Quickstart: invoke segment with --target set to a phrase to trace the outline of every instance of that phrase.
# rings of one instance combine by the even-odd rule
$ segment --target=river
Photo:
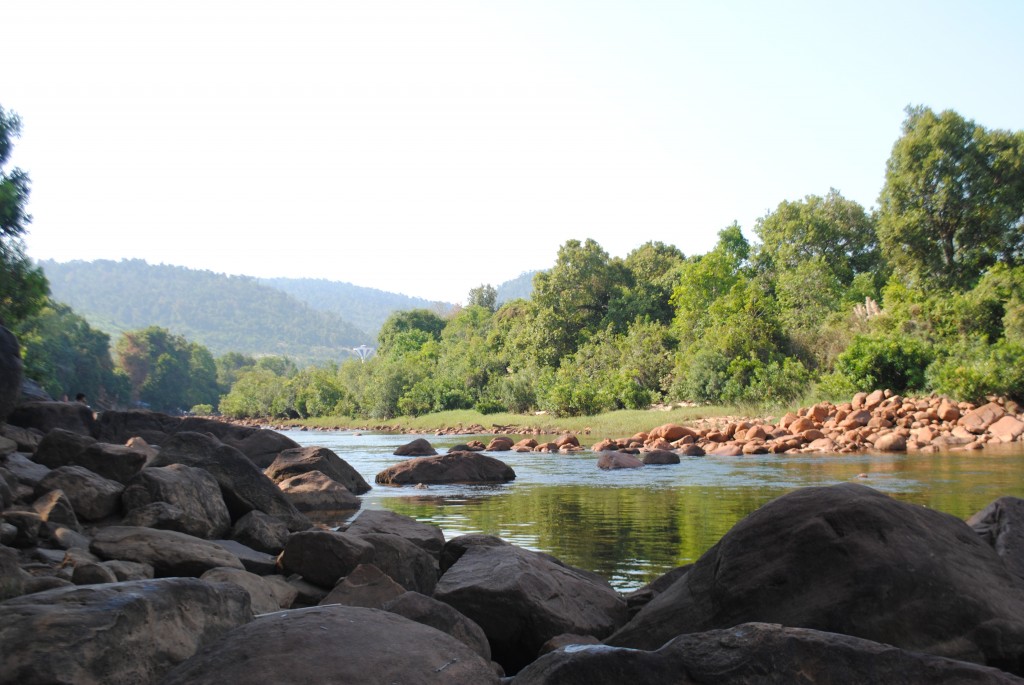
[[[489,453],[512,466],[518,477],[508,484],[482,486],[462,485],[430,486],[426,489],[373,485],[375,474],[404,458],[393,456],[394,449],[417,436],[291,430],[282,432],[300,444],[328,447],[355,468],[375,488],[361,497],[363,509],[388,509],[441,527],[447,539],[466,533],[491,533],[521,546],[551,554],[569,564],[599,573],[623,593],[639,587],[672,568],[695,561],[739,520],[768,501],[799,487],[854,481],[873,487],[894,497],[966,518],[1003,494],[1024,497],[1024,446],[1018,444],[950,454],[758,455],[735,457],[682,457],[682,464],[613,471],[598,470],[594,453],[587,451],[571,455],[531,453]],[[427,437],[440,453],[475,436]]]

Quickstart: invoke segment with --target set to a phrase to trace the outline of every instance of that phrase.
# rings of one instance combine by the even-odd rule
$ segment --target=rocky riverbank
[[[858,484],[802,489],[771,502],[739,523],[693,565],[674,570],[639,591],[621,596],[600,576],[488,535],[464,535],[448,540],[438,528],[387,511],[361,510],[359,496],[372,486],[327,448],[301,447],[276,431],[142,412],[105,412],[98,416],[76,403],[35,402],[14,408],[0,436],[0,683],[250,683],[254,682],[469,683],[645,683],[938,682],[1015,683],[1024,670],[1024,500],[1004,497],[967,521],[895,500]],[[841,448],[876,448],[884,436],[901,435],[908,449],[927,449],[972,436],[958,446],[1002,440],[1017,412],[1007,402],[973,407],[929,399],[911,400],[883,395],[857,397],[847,406],[817,405],[775,422],[735,421],[716,427],[665,427],[610,443],[601,458],[624,459],[723,446],[790,445],[783,451],[812,449],[814,442],[830,438]],[[469,443],[446,455],[411,456],[432,447],[422,439],[390,473],[393,482],[417,483],[432,478],[515,478],[503,462],[479,452],[517,449],[512,439],[499,435],[488,445]],[[356,515],[339,531],[315,525],[308,518],[327,509]],[[562,443],[518,449],[579,449],[577,436],[563,436]]]

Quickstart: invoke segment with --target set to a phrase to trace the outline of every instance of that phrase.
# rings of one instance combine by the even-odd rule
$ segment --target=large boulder
[[[979,434],[983,433],[992,425],[1002,418],[1006,413],[1002,406],[994,402],[990,402],[965,413],[956,423],[974,434]]]
[[[183,576],[198,577],[210,569],[220,567],[243,569],[243,565],[236,555],[232,554],[216,543],[175,531],[126,526],[112,526],[96,530],[89,550],[102,559],[132,561],[152,566],[157,577]]]
[[[60,428],[84,435],[96,437],[96,423],[92,409],[80,402],[57,402],[35,401],[21,404],[11,411],[7,419],[8,423],[25,428],[34,428],[46,433],[56,428]]]
[[[408,591],[383,605],[384,610],[401,615],[411,620],[430,626],[448,634],[464,643],[486,660],[491,661],[491,650],[485,634],[477,624],[449,605],[414,591]]]
[[[408,456],[412,457],[427,456],[432,456],[437,455],[437,451],[433,447],[425,438],[417,438],[397,448],[393,453],[396,456]]]
[[[62,429],[53,429],[41,440],[33,458],[37,462],[52,468],[68,465],[82,466],[106,478],[126,484],[141,471],[146,462],[146,456],[143,452],[124,446],[98,442],[90,436],[86,436]]]
[[[287,526],[279,520],[260,511],[252,511],[236,521],[231,531],[230,538],[251,548],[266,553],[276,555],[282,550],[287,540],[289,533]]]
[[[151,467],[143,469],[128,485],[122,494],[122,501],[126,512],[159,502],[168,503],[179,507],[182,513],[179,531],[205,539],[223,538],[231,528],[231,520],[216,479],[206,470],[179,464],[163,467]]]
[[[6,327],[0,326],[0,424],[4,423],[6,418],[16,405],[20,397],[23,369],[19,345],[17,339]]]
[[[281,519],[292,531],[305,530],[311,526],[309,520],[299,512],[272,481],[244,455],[236,449],[222,443],[212,436],[191,432],[181,432],[171,436],[161,448],[159,455],[151,462],[149,466],[167,466],[177,463],[204,469],[210,472],[218,482],[233,521],[251,511],[258,510]]]
[[[907,649],[1003,667],[1019,673],[1024,665],[1024,591],[991,547],[985,544],[964,522],[952,516],[899,501],[862,485],[846,483],[830,487],[803,488],[768,503],[740,522],[696,562],[689,572],[648,604],[627,625],[605,641],[611,645],[654,650],[677,635],[728,627],[747,622],[767,622],[846,634]]]
[[[411,517],[387,510],[366,510],[359,513],[346,527],[345,532],[358,536],[374,533],[379,533],[395,535],[412,542],[438,559],[445,542],[443,531],[435,525],[418,521]]]
[[[248,593],[238,587],[185,578],[164,579],[60,588],[0,602],[0,682],[23,685],[62,683],[88,685],[155,683],[175,665],[193,655],[200,648],[252,619]]]
[[[671,450],[655,449],[641,452],[640,459],[644,465],[672,465],[681,463],[679,454]]]
[[[622,683],[671,683],[675,685],[697,685],[711,683],[718,685],[789,685],[795,683],[827,683],[831,685],[861,685],[867,683],[899,683],[903,685],[932,685],[939,683],[1009,685],[1020,680],[1000,670],[940,657],[922,654],[844,635],[761,623],[747,623],[732,628],[678,636],[654,652],[603,646],[573,645],[544,656],[523,670],[513,681],[515,685],[566,685],[570,683],[585,683],[589,685],[618,685]]]
[[[346,487],[352,493],[359,496],[372,488],[357,471],[330,449],[323,447],[304,447],[285,450],[281,452],[265,471],[266,475],[275,482],[279,483],[292,477],[313,471],[318,471]]]
[[[361,563],[372,563],[374,559],[374,547],[367,542],[353,535],[324,530],[310,530],[291,534],[279,558],[279,564],[286,572],[299,574],[307,581],[325,588],[332,588],[339,579],[347,575]]]
[[[514,480],[516,475],[513,469],[502,461],[479,453],[469,452],[455,452],[436,456],[410,459],[387,468],[376,475],[375,482],[388,485],[444,484],[453,483],[502,483]]]
[[[967,522],[984,541],[989,544],[1004,561],[1008,569],[1024,583],[1024,499],[1007,496],[996,500],[979,512],[970,517]]]
[[[248,571],[234,568],[216,567],[205,572],[200,576],[200,580],[215,583],[231,583],[244,589],[250,595],[251,607],[254,614],[262,614],[277,611],[281,608],[275,595],[274,590],[264,578]]]
[[[413,542],[397,535],[378,533],[365,533],[358,536],[375,548],[374,565],[405,589],[428,595],[433,593],[439,575],[437,558]]]
[[[328,514],[330,519],[336,520],[345,518],[361,506],[361,500],[340,483],[321,472],[316,470],[297,474],[278,483],[278,487],[290,502],[301,512],[308,514],[318,513],[321,520]]]
[[[623,452],[613,451],[605,451],[600,453],[597,463],[598,468],[604,470],[612,470],[638,468],[644,466],[644,461],[632,455]]]
[[[360,564],[336,584],[334,588],[319,602],[320,605],[335,604],[380,609],[387,603],[407,591],[374,564]]]
[[[161,681],[161,685],[250,685],[254,683],[361,683],[367,685],[390,685],[394,683],[416,683],[422,685],[496,685],[499,681],[489,663],[460,641],[438,630],[386,611],[340,605],[330,605],[267,614],[232,632],[177,667]]]
[[[37,489],[41,494],[53,490],[62,490],[70,501],[78,518],[84,520],[100,520],[120,511],[121,497],[124,487],[121,483],[107,479],[85,468],[78,466],[63,466],[49,472],[38,484]]]
[[[442,576],[434,593],[434,598],[449,604],[478,624],[488,637],[494,659],[509,673],[514,673],[535,659],[542,645],[550,639],[564,632],[604,638],[628,620],[625,601],[605,582],[597,580],[594,575],[556,563],[550,557],[510,545],[485,546],[475,545],[468,548]]]

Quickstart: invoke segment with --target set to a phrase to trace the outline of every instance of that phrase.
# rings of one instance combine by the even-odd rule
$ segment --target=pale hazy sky
[[[592,238],[620,257],[649,239],[672,243],[688,254],[707,252],[720,229],[736,219],[751,238],[754,221],[784,201],[834,188],[869,208],[877,202],[885,164],[909,103],[954,110],[990,128],[1024,129],[1024,2],[1016,0],[808,2],[505,1],[385,1],[24,1],[0,0],[3,66],[0,70],[0,105],[21,115],[25,126],[13,160],[33,178],[28,254],[37,259],[137,258],[234,274],[326,278],[444,301],[464,301],[469,288],[553,265],[558,247],[567,240]]]

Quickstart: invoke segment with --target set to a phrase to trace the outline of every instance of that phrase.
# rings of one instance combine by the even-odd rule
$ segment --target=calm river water
[[[867,455],[763,455],[736,457],[684,457],[680,465],[650,466],[631,470],[603,471],[596,468],[596,456],[589,451],[570,455],[523,453],[491,453],[514,468],[518,478],[509,484],[493,486],[431,486],[427,489],[379,486],[362,496],[364,509],[388,509],[441,527],[447,539],[465,533],[491,533],[524,547],[549,553],[565,562],[598,573],[620,591],[634,590],[670,569],[696,560],[739,520],[763,504],[798,487],[854,481],[879,489],[897,498],[966,518],[1003,494],[1024,497],[1024,447],[1018,445],[939,455],[909,454]],[[299,444],[329,447],[358,471],[372,486],[376,473],[404,459],[393,455],[393,450],[417,436],[333,432],[282,431]],[[439,452],[475,436],[440,437],[426,436]]]

